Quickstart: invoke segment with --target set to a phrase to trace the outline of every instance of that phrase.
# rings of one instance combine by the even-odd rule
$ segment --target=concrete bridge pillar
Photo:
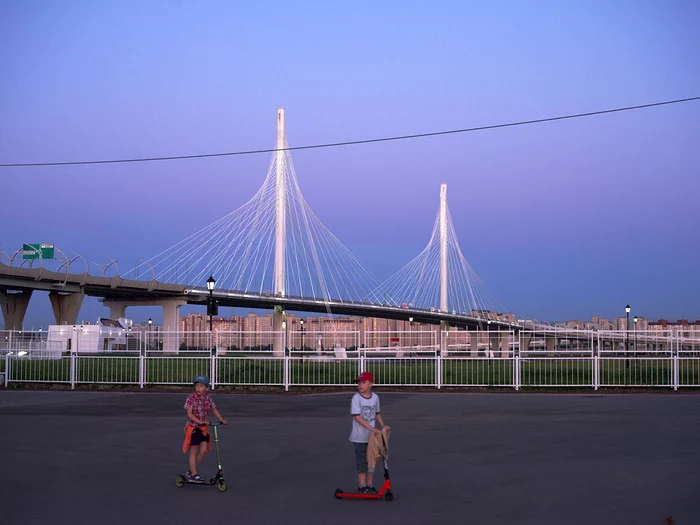
[[[495,357],[495,351],[499,349],[501,336],[499,332],[488,332],[488,339],[489,339],[487,351],[486,352],[488,357],[492,358]]]
[[[15,292],[11,293],[6,290],[0,290],[0,304],[3,315],[5,326],[5,330],[22,330],[23,326],[23,322],[26,312],[28,304],[32,294],[32,290]]]
[[[278,357],[283,357],[285,354],[285,339],[284,337],[286,314],[282,305],[275,305],[273,312],[273,326],[272,328],[274,333],[273,350],[273,356]]]
[[[509,357],[511,337],[509,333],[500,334],[500,350],[501,358],[507,358]]]
[[[161,334],[162,338],[162,351],[167,352],[174,353],[179,351],[179,334],[180,330],[179,315],[179,308],[187,304],[187,300],[176,298],[167,298],[169,299],[145,300],[120,301],[108,300],[102,300],[103,304],[110,309],[110,318],[115,319],[122,317],[126,317],[126,309],[130,306],[159,306],[163,308],[163,326]]]
[[[57,325],[76,325],[80,309],[85,296],[85,293],[61,293],[54,291],[49,293],[49,297],[52,307]]]
[[[555,351],[556,343],[556,337],[553,335],[546,335],[545,338],[545,344],[546,350],[548,353],[552,353]]]
[[[174,299],[165,299],[158,302],[163,308],[163,352],[179,352],[179,333],[180,329],[179,316],[179,311],[180,307],[187,304],[186,300]]]
[[[522,352],[527,352],[529,349],[530,342],[532,338],[532,333],[520,332],[519,337],[519,350],[522,354]]]
[[[448,354],[449,336],[449,324],[445,321],[440,321],[439,330],[440,340],[440,355],[445,358]]]
[[[113,319],[126,318],[126,308],[130,305],[123,301],[104,300],[103,304],[110,309],[109,319]]]
[[[478,346],[480,338],[480,333],[475,331],[469,333],[470,356],[477,357],[478,355]]]

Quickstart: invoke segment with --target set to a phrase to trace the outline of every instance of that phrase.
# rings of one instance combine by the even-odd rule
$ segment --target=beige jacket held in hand
[[[374,469],[377,461],[377,457],[381,456],[388,459],[388,445],[391,431],[390,427],[384,426],[380,433],[371,432],[367,450],[367,458],[368,468]]]

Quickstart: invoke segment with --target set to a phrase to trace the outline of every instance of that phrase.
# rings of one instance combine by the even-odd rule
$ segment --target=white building
[[[127,350],[127,335],[132,324],[131,320],[122,318],[115,320],[104,318],[99,318],[96,324],[68,325],[51,325],[48,329],[47,349],[60,353],[65,352],[96,353],[123,352]]]

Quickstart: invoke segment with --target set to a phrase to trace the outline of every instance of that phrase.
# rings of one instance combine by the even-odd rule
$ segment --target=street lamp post
[[[412,329],[413,317],[409,317],[409,349],[413,350],[412,349]]]
[[[300,320],[301,332],[301,350],[303,351],[305,350],[304,341],[304,320],[302,319]]]
[[[638,316],[635,315],[633,319],[633,327],[634,339],[634,343],[633,350],[635,358],[637,349],[636,344],[637,344],[636,335],[636,329],[638,321]]]
[[[631,309],[629,304],[627,304],[625,308],[626,314],[625,340],[625,348],[626,366],[627,370],[629,368],[628,351],[628,344],[629,318],[629,314]]]
[[[149,318],[148,321],[148,329],[146,349],[150,348],[152,336],[151,329],[152,331],[152,322],[153,322],[151,318]]]
[[[212,275],[206,280],[206,285],[209,292],[209,305],[208,303],[209,316],[210,332],[212,348],[213,348],[213,291],[216,282]]]

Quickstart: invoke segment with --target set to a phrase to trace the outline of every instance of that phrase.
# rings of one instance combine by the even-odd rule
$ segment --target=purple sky
[[[87,160],[209,153],[274,147],[277,105],[285,106],[290,146],[465,128],[700,96],[700,3],[693,1],[598,1],[582,2],[351,2],[340,6],[333,2],[149,2],[37,1],[0,3],[0,163]],[[495,296],[518,316],[557,320],[623,316],[626,302],[635,314],[653,319],[700,318],[700,101],[604,116],[442,137],[292,153],[304,196],[325,225],[380,278],[387,278],[421,251],[429,238],[438,204],[440,182],[447,182],[449,203],[464,255]],[[270,155],[262,155],[136,164],[0,169],[2,208],[0,251],[13,252],[26,242],[50,242],[68,253],[103,262],[102,253],[118,259],[123,274],[140,257],[150,257],[246,202],[264,181]],[[30,304],[25,326],[53,323],[47,296],[37,294]],[[88,321],[108,313],[96,300],[86,300],[80,317]],[[159,308],[129,310],[135,321],[162,316]]]

